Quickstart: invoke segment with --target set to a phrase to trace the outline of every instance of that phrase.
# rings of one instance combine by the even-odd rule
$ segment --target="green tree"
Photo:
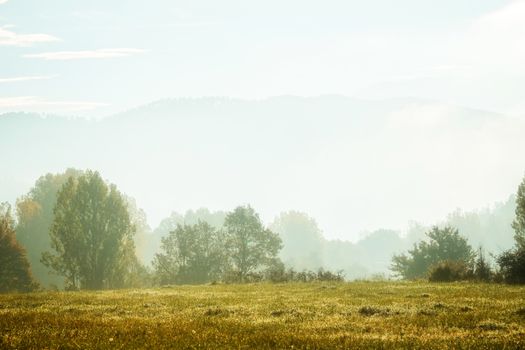
[[[33,279],[25,251],[16,239],[13,220],[10,211],[10,206],[5,203],[0,203],[0,292],[10,292],[15,291],[26,292],[31,291],[37,288],[37,284]]]
[[[49,233],[54,217],[53,210],[56,204],[57,194],[61,188],[71,176],[76,177],[80,176],[82,172],[75,169],[68,169],[64,173],[54,174],[49,173],[39,178],[29,192],[18,199],[16,208],[17,216],[16,234],[19,242],[24,246],[27,251],[27,255],[31,265],[34,276],[43,287],[55,287],[62,288],[64,285],[64,278],[55,274],[50,273],[50,269],[41,262],[42,253],[51,250],[51,241]]]
[[[512,227],[515,232],[515,238],[516,244],[518,249],[525,249],[525,177],[519,186],[518,191],[516,197],[516,203],[515,218],[513,222]]]
[[[511,250],[507,250],[497,257],[497,262],[500,268],[500,271],[504,281],[508,283],[519,284],[525,284],[525,249],[513,249]]]
[[[279,236],[275,233],[264,227],[257,213],[249,206],[240,206],[228,214],[225,219],[224,228],[226,236],[225,240],[226,244],[230,267],[237,276],[240,281],[245,281],[248,274],[256,271],[264,267],[269,267],[279,261],[277,256],[282,246],[282,242]]]
[[[114,288],[126,286],[129,281],[129,277],[137,267],[137,260],[135,256],[133,238],[135,230],[131,222],[125,201],[114,185],[108,186],[100,176],[98,172],[86,171],[85,174],[76,178],[70,177],[59,192],[54,212],[54,220],[50,231],[51,243],[54,254],[48,252],[44,253],[42,261],[61,275],[65,276],[69,287],[74,288],[91,289]]]
[[[476,259],[474,266],[474,275],[478,280],[483,281],[490,281],[490,280],[492,276],[492,270],[489,264],[481,247],[479,247]]]
[[[497,262],[504,280],[509,283],[525,283],[525,177],[518,188],[518,192],[516,196],[516,206],[515,217],[512,226],[515,232],[515,248],[506,251],[497,257]]]
[[[205,222],[200,221],[196,224],[192,225],[184,225],[178,224],[176,228],[168,234],[168,236],[162,238],[161,253],[156,254],[154,261],[154,265],[157,276],[161,284],[168,284],[172,283],[181,284],[191,284],[204,283],[218,278],[222,270],[224,258],[224,252],[222,239],[220,232]]]
[[[465,238],[458,234],[458,230],[448,226],[441,229],[435,226],[429,231],[425,233],[429,241],[422,241],[414,245],[413,249],[408,251],[408,255],[404,254],[393,256],[391,268],[395,273],[404,278],[408,279],[425,277],[430,267],[433,265],[443,261],[457,261],[463,263],[467,266],[471,265],[475,254]]]
[[[182,215],[176,212],[172,212],[170,216],[162,220],[156,229],[154,230],[153,235],[148,237],[148,241],[142,250],[145,263],[149,263],[154,259],[155,255],[161,247],[162,243],[162,238],[168,236],[168,234],[176,229],[178,225],[195,225],[200,221],[205,222],[216,229],[222,228],[226,214],[222,211],[211,212],[206,208],[200,208],[196,210],[187,210],[184,215]]]

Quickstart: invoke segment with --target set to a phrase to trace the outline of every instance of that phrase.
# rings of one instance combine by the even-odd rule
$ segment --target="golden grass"
[[[0,295],[0,349],[107,349],[224,348],[247,349],[257,348],[302,349],[338,348],[421,349],[525,349],[525,287],[470,283],[442,284],[391,282],[356,282],[352,283],[316,283],[180,286],[154,289],[93,292],[50,292]]]

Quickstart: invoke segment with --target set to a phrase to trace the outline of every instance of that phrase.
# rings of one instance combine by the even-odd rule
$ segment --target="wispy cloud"
[[[9,0],[0,0],[0,5],[5,3]]]
[[[0,46],[14,46],[25,47],[30,46],[36,43],[49,42],[58,41],[59,39],[53,36],[45,34],[38,33],[34,34],[18,34],[12,31],[7,29],[7,27],[0,27]]]
[[[524,72],[523,60],[525,59],[525,27],[523,24],[525,21],[525,0],[516,0],[495,11],[485,14],[472,23],[461,44],[461,48],[459,52],[464,60],[467,60],[485,74],[488,70],[496,71],[499,76],[503,73],[509,73],[513,75]]]
[[[0,110],[18,110],[22,109],[26,111],[36,109],[40,111],[44,110],[73,112],[78,111],[95,109],[95,108],[107,106],[108,104],[104,103],[83,101],[56,101],[34,96],[18,96],[14,97],[8,97],[0,98]]]
[[[20,76],[20,77],[0,78],[0,83],[20,82],[26,81],[41,80],[45,80],[54,78],[54,76]]]
[[[137,54],[145,53],[145,50],[133,48],[112,48],[110,49],[99,49],[95,50],[75,51],[64,51],[50,52],[34,54],[27,54],[22,57],[29,58],[38,58],[48,60],[65,60],[88,59],[99,59],[108,58],[125,57]]]

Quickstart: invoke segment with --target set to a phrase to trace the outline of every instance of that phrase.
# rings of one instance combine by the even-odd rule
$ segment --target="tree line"
[[[83,172],[72,172],[56,193],[51,222],[48,227],[47,243],[51,249],[42,251],[39,261],[42,265],[65,279],[65,289],[109,289],[144,285],[154,279],[162,284],[177,283],[201,283],[223,279],[245,282],[253,275],[281,263],[277,256],[282,244],[280,236],[264,227],[257,213],[249,206],[240,206],[227,214],[223,227],[216,229],[201,221],[193,225],[179,225],[162,240],[161,250],[154,258],[154,273],[150,274],[136,256],[134,237],[137,227],[131,218],[125,196],[119,192],[115,185],[107,184],[98,172],[89,171]],[[4,206],[2,220],[2,233],[10,243],[2,244],[2,248],[9,249],[15,253],[1,255],[5,259],[9,259],[10,265],[24,271],[27,278],[31,280],[28,261],[22,248],[16,240],[14,223],[11,219],[10,209]],[[43,209],[29,197],[43,195],[40,193],[32,193],[17,204],[21,219],[20,227],[22,239],[32,239],[23,235],[31,231],[28,226],[37,225],[41,219],[32,222],[31,217],[41,217],[36,213]],[[12,274],[2,274],[2,279],[17,280],[10,275],[18,275],[21,271],[14,270],[3,264],[5,270],[13,270]],[[5,284],[8,289],[28,290],[36,286],[25,282],[20,288]]]
[[[468,243],[466,238],[460,235],[457,229],[449,226],[442,228],[434,227],[426,233],[426,239],[416,243],[406,254],[393,255],[391,268],[397,275],[405,279],[427,278],[431,281],[444,281],[475,280],[525,284],[525,177],[517,190],[516,200],[515,218],[511,225],[514,231],[514,247],[498,255],[493,255],[497,266],[491,266],[481,246],[476,252]]]
[[[147,286],[155,284],[195,284],[215,281],[240,282],[267,280],[280,282],[287,281],[343,280],[343,273],[323,270],[299,272],[283,264],[279,256],[284,243],[275,230],[291,229],[302,237],[307,234],[320,242],[322,238],[314,223],[294,212],[282,216],[269,228],[264,226],[255,210],[249,206],[239,206],[232,211],[206,220],[200,220],[198,215],[185,221],[176,220],[160,223],[166,233],[161,239],[159,250],[153,256],[152,269],[143,265],[137,245],[141,245],[153,236],[145,233],[148,229],[144,214],[131,199],[103,180],[98,172],[69,169],[63,174],[42,176],[29,193],[16,202],[16,222],[7,203],[0,206],[0,291],[16,290],[25,291],[34,290],[38,284],[32,276],[31,269],[41,278],[45,277],[58,288],[73,289],[105,289]],[[490,265],[481,248],[476,253],[454,227],[433,228],[426,233],[426,238],[415,244],[407,253],[393,255],[391,270],[404,279],[424,278],[443,280],[473,279],[525,283],[525,178],[516,195],[516,216],[512,226],[515,232],[515,247],[495,257],[496,267]],[[313,267],[317,257],[305,255],[303,259],[310,260]],[[24,246],[32,247],[26,254]]]

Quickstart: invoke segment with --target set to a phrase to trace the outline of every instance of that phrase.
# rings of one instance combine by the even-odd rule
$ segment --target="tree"
[[[499,251],[513,246],[515,241],[514,237],[515,232],[509,224],[515,218],[516,204],[516,200],[515,195],[511,195],[505,201],[495,203],[489,207],[472,211],[463,211],[458,209],[448,215],[446,220],[446,224],[458,229],[464,237],[468,239],[469,243],[473,246],[482,246],[489,251]]]
[[[379,229],[372,232],[356,242],[353,254],[357,257],[359,257],[359,262],[365,266],[371,272],[380,272],[387,274],[388,266],[393,254],[403,251],[408,247],[400,236],[398,232],[391,230],[383,229]]]
[[[146,263],[149,244],[151,240],[152,236],[152,232],[150,227],[147,221],[147,217],[145,211],[138,207],[135,199],[126,195],[122,194],[124,200],[125,200],[132,225],[135,227],[134,243],[136,248],[136,256],[142,263]]]
[[[240,282],[245,281],[248,274],[254,272],[263,267],[268,267],[279,261],[277,256],[282,246],[282,242],[279,236],[275,233],[263,227],[263,225],[257,213],[249,206],[240,206],[227,215],[225,221],[224,226],[226,237],[225,239],[228,252],[229,263],[233,273],[236,274]]]
[[[506,251],[497,257],[497,262],[500,268],[500,272],[504,281],[508,283],[519,284],[525,284],[525,249],[515,249]]]
[[[192,225],[184,225],[178,224],[175,230],[171,231],[167,236],[162,238],[162,252],[156,255],[154,262],[155,270],[161,284],[168,284],[172,283],[181,284],[191,284],[204,283],[218,278],[221,273],[224,259],[222,238],[219,232],[214,228],[205,222],[200,221],[196,224]]]
[[[481,247],[479,247],[479,248],[476,260],[474,266],[474,277],[480,281],[490,281],[490,280],[492,276],[492,270],[489,264]]]
[[[6,203],[0,203],[0,292],[10,292],[15,291],[26,292],[34,290],[39,286],[33,279],[25,251],[16,239],[13,220],[10,211],[10,206]]]
[[[509,283],[525,283],[525,177],[518,188],[518,192],[516,196],[516,215],[512,225],[515,232],[515,248],[504,252],[496,258],[504,280]]]
[[[70,177],[59,192],[54,212],[54,220],[50,231],[51,245],[55,253],[44,252],[42,262],[64,276],[71,288],[93,289],[112,288],[125,286],[129,282],[129,277],[137,267],[137,262],[134,251],[133,237],[135,230],[131,223],[125,200],[113,184],[109,186],[103,181],[98,172],[86,171],[85,174],[76,178]]]
[[[448,226],[441,229],[435,226],[425,234],[429,238],[428,242],[422,241],[414,245],[413,249],[408,251],[408,255],[404,254],[393,256],[391,268],[395,273],[404,278],[408,279],[425,277],[430,267],[433,265],[443,261],[456,261],[464,263],[466,266],[470,266],[474,257],[472,249],[465,238],[458,234],[458,230]]]
[[[525,249],[525,178],[524,178],[518,189],[518,192],[516,196],[516,208],[515,213],[516,215],[514,220],[512,226],[515,232],[515,237],[516,245],[518,249]]]
[[[53,210],[56,204],[57,194],[61,188],[71,176],[76,177],[80,176],[82,172],[75,169],[67,169],[64,173],[54,174],[49,173],[39,178],[29,192],[25,195],[19,198],[16,205],[17,217],[16,233],[18,241],[24,246],[27,251],[27,256],[30,262],[34,276],[44,287],[55,287],[62,288],[64,285],[64,278],[55,274],[51,274],[49,268],[41,263],[42,253],[51,250],[51,242],[49,233],[54,217]]]
[[[319,228],[315,220],[304,213],[293,211],[288,211],[280,214],[273,222],[270,226],[271,230],[279,234],[283,244],[283,248],[280,252],[280,256],[287,266],[297,269],[317,269],[323,266],[323,250],[325,241]]]
[[[163,219],[154,231],[152,236],[148,238],[147,244],[142,250],[145,262],[149,263],[154,259],[155,255],[159,250],[162,244],[162,238],[168,236],[168,234],[176,229],[178,225],[195,225],[200,221],[208,223],[211,226],[216,229],[222,228],[226,214],[222,211],[211,212],[206,208],[200,208],[194,211],[190,210],[186,211],[184,215],[182,215],[176,212],[172,212],[169,217]]]

